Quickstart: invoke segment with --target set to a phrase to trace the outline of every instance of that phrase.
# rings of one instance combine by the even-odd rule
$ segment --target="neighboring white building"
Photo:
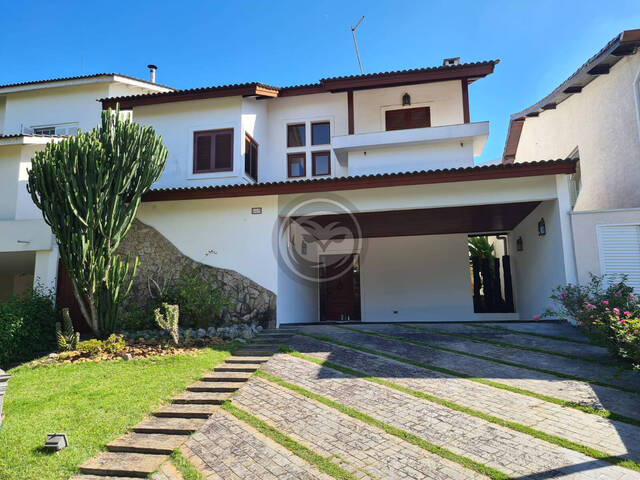
[[[128,94],[172,91],[171,88],[119,74],[110,73],[21,83],[0,86],[0,298],[20,291],[36,283],[55,290],[58,267],[58,258],[54,239],[40,212],[33,203],[26,189],[27,171],[34,153],[44,148],[45,144],[75,134],[79,129],[86,130],[94,128],[99,123],[101,108],[98,98]]]
[[[579,158],[578,171],[572,178],[572,203],[571,221],[579,282],[587,282],[590,274],[626,274],[636,291],[640,291],[640,179],[640,55],[640,30],[627,30],[618,35],[549,95],[534,105],[512,116],[503,159],[504,163],[527,162],[542,158]]]

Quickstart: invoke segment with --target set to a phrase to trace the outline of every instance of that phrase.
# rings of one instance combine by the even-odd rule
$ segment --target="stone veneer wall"
[[[138,256],[140,261],[129,298],[138,306],[144,306],[149,300],[150,290],[156,292],[154,281],[161,287],[168,286],[176,282],[180,277],[185,268],[193,269],[203,275],[208,275],[216,279],[216,283],[232,301],[222,314],[224,322],[260,323],[266,326],[275,326],[276,310],[276,294],[234,271],[205,265],[184,255],[174,245],[155,229],[141,222],[136,220],[118,249],[118,253]]]

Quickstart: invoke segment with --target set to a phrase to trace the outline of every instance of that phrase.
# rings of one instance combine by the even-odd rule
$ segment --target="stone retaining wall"
[[[223,321],[228,322],[257,323],[267,326],[275,326],[276,302],[275,294],[235,271],[213,267],[196,261],[184,255],[174,245],[155,229],[136,220],[118,249],[118,253],[139,257],[140,262],[129,298],[135,304],[141,307],[148,303],[150,292],[157,292],[156,284],[162,288],[172,285],[179,279],[185,269],[191,270],[205,277],[215,278],[216,285],[232,300],[223,313]]]

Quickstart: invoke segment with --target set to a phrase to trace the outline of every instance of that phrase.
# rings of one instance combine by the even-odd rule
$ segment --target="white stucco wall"
[[[469,270],[467,236],[463,234],[379,238],[369,239],[365,253],[361,260],[362,312],[362,321],[371,322],[409,321],[407,322],[469,320],[473,315],[472,291]]]
[[[419,85],[413,85],[380,89],[360,90],[354,92],[354,125],[356,134],[381,131],[385,130],[385,111],[402,108],[402,96],[407,92],[411,97],[411,105],[405,108],[420,107],[425,106],[430,108],[431,126],[451,125],[464,123],[461,81],[436,82]]]
[[[598,225],[640,225],[640,209],[622,209],[610,211],[587,211],[573,212],[571,216],[575,252],[578,271],[578,282],[585,283],[589,281],[589,274],[601,275],[601,268],[598,247],[597,229]]]
[[[467,167],[473,166],[473,142],[462,143],[457,141],[449,143],[443,143],[370,150],[361,152],[349,152],[348,167],[348,175],[364,175],[382,173],[407,172],[436,169]]]
[[[20,165],[19,159],[20,157],[20,146],[5,146],[0,148],[0,221],[5,220],[11,220],[15,218],[16,204],[18,189],[18,181]]]
[[[161,135],[163,143],[167,148],[169,153],[165,170],[155,187],[188,187],[208,185],[217,185],[243,182],[244,166],[244,158],[242,154],[244,146],[241,121],[242,115],[242,97],[226,97],[222,98],[170,103],[138,107],[134,108],[133,119],[136,123],[153,126],[157,134]],[[215,130],[216,129],[233,129],[233,171],[193,174],[193,163],[194,131]]]
[[[269,145],[261,159],[260,172],[263,176],[264,181],[283,180],[287,179],[287,153],[306,152],[306,178],[312,178],[311,152],[331,150],[331,145],[311,146],[311,140],[310,123],[330,121],[331,136],[348,134],[347,101],[346,93],[324,93],[317,94],[288,97],[266,100],[268,104],[268,127]],[[306,123],[306,141],[304,147],[287,148],[287,124]],[[341,176],[346,174],[346,170],[338,165],[333,153],[331,171],[333,176]]]
[[[530,320],[536,315],[541,315],[550,303],[549,295],[556,286],[567,283],[560,216],[557,200],[543,202],[509,234],[509,250],[511,254],[512,269],[516,309],[522,320]],[[539,237],[537,225],[541,218],[544,218],[547,234]],[[523,241],[523,251],[517,251],[516,242],[520,236]]]
[[[539,117],[526,118],[519,142],[516,157],[517,162],[534,161],[567,157],[575,148],[579,147],[582,188],[575,206],[575,210],[587,210],[640,207],[640,157],[639,114],[638,103],[640,99],[638,83],[640,72],[640,52],[632,56],[624,57],[612,68],[609,74],[599,76],[585,87],[581,93],[572,95],[555,109],[542,112]]]
[[[179,249],[182,253],[196,261],[209,265],[236,271],[275,293],[277,292],[277,264],[271,240],[277,219],[277,198],[273,196],[144,203],[139,208],[138,218],[144,223],[156,229]],[[256,215],[251,213],[251,207],[262,207],[262,214]]]

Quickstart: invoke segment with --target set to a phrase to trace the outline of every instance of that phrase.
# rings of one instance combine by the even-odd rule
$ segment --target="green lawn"
[[[18,367],[8,372],[13,376],[9,381],[4,408],[6,416],[0,431],[0,479],[5,480],[64,480],[77,471],[77,465],[97,454],[109,442],[143,419],[145,415],[167,402],[170,398],[227,357],[236,344],[227,344],[202,350],[195,356],[185,355],[170,357],[160,357],[128,361],[120,360],[98,363],[83,363],[43,366],[34,368]],[[47,433],[63,432],[68,435],[70,446],[54,455],[41,450]]]

